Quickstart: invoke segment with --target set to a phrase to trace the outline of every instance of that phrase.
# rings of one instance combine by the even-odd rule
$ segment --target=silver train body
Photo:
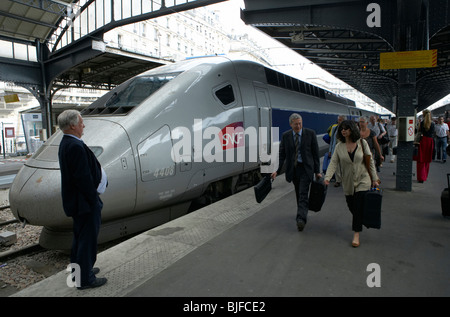
[[[314,128],[317,133],[320,147],[323,153],[327,146],[321,139],[330,124],[335,122],[338,114],[353,116],[372,114],[349,105],[349,101],[255,63],[246,61],[233,61],[225,57],[208,57],[189,60],[153,69],[131,79],[101,97],[82,113],[85,126],[83,141],[94,151],[108,176],[109,187],[101,197],[104,203],[99,243],[108,241],[148,229],[181,216],[188,212],[193,204],[207,204],[254,185],[260,178],[261,155],[253,155],[257,150],[248,135],[227,134],[226,127],[231,127],[234,132],[244,129],[276,126],[279,120],[279,137],[289,126],[287,120],[289,113],[298,112],[304,116],[304,126]],[[50,249],[70,249],[72,234],[72,219],[65,216],[62,208],[58,149],[62,134],[59,130],[23,165],[10,188],[10,206],[16,218],[29,224],[43,227],[39,244]],[[270,141],[274,136],[269,128],[267,135],[258,134],[258,143],[269,155],[273,145]],[[185,146],[177,149],[182,161],[174,159],[174,150],[183,139]],[[245,149],[245,161],[237,158],[238,147]],[[207,155],[213,155],[216,159],[211,160]],[[233,156],[226,157],[232,149]],[[219,142],[222,146],[214,147]]]

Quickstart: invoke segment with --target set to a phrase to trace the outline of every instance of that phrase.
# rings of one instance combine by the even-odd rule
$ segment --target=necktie
[[[295,137],[295,163],[295,167],[298,163],[298,159],[299,145],[299,136],[296,132]]]

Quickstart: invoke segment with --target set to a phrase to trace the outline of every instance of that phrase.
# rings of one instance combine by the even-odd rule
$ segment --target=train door
[[[255,85],[254,87],[255,89],[256,101],[257,105],[259,129],[258,134],[258,144],[259,156],[262,163],[268,163],[267,158],[271,153],[271,137],[272,139],[271,130],[271,113],[270,100],[267,88]],[[263,156],[260,155],[263,154]]]

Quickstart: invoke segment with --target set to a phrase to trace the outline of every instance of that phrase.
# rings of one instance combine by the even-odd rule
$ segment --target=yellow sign
[[[380,53],[380,69],[399,69],[420,68],[437,67],[437,50],[435,49],[433,50],[407,51],[387,53]]]
[[[6,103],[18,102],[19,100],[19,98],[17,94],[13,94],[11,95],[6,95],[4,96],[5,102]]]

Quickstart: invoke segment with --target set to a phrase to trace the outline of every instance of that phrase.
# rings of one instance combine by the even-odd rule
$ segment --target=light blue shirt
[[[299,146],[298,151],[298,157],[297,161],[300,163],[302,163],[301,150],[300,152],[301,138],[303,129],[301,129],[298,133]],[[297,133],[294,131],[293,130],[294,144],[295,146],[295,138]]]

